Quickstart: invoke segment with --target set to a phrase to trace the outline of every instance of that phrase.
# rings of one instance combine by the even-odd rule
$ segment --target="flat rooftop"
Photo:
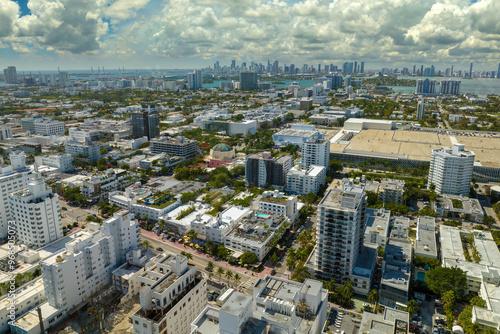
[[[320,202],[320,205],[328,207],[339,208],[343,208],[344,199],[355,202],[355,207],[357,207],[361,200],[361,196],[362,192],[345,191],[337,188],[333,188],[335,189],[330,189]],[[345,209],[349,209],[349,207],[345,207]],[[356,189],[351,189],[354,190]]]
[[[334,144],[330,145],[331,152],[341,152],[355,154],[362,154],[371,153],[375,156],[411,159],[425,161],[430,161],[432,149],[439,149],[442,147],[450,147],[453,145],[451,136],[458,142],[465,145],[465,149],[475,152],[475,161],[480,163],[483,167],[491,167],[500,168],[500,138],[482,135],[478,136],[457,135],[456,132],[448,132],[444,130],[440,132],[422,131],[394,130],[381,130],[367,129],[355,134],[347,145],[339,144]]]
[[[383,236],[387,236],[389,224],[391,216],[391,212],[387,210],[381,209],[370,209],[369,207],[366,211],[366,224],[365,233],[375,233],[379,234]]]
[[[435,217],[420,216],[418,220],[417,227],[417,233],[415,243],[415,253],[419,253],[416,255],[437,258],[436,232],[435,227]]]

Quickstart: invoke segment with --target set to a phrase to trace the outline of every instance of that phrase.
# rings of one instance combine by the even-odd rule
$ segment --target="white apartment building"
[[[220,309],[209,306],[191,323],[191,334],[211,334],[218,333],[225,334],[260,333],[303,334],[321,334],[327,316],[328,290],[324,289],[321,282],[307,278],[304,283],[300,283],[268,275],[264,278],[260,278],[254,283],[253,296],[249,296],[239,292],[233,292]]]
[[[156,333],[163,334],[167,333],[186,334],[190,333],[190,325],[197,315],[201,313],[207,304],[207,278],[203,273],[199,272],[196,266],[188,263],[188,259],[180,255],[162,254],[163,258],[157,262],[155,266],[145,271],[143,275],[138,278],[141,286],[140,295],[141,308],[132,316],[133,334],[151,334]]]
[[[12,134],[12,130],[11,126],[7,125],[4,125],[0,126],[0,139],[1,141],[6,140],[13,137]]]
[[[61,173],[65,173],[73,170],[73,158],[71,154],[65,153],[63,154],[56,154],[45,156],[35,156],[35,162],[40,165],[43,165],[57,168]]]
[[[306,169],[302,169],[298,166],[294,166],[286,175],[286,192],[289,193],[301,195],[307,195],[308,193],[312,193],[317,194],[319,191],[321,186],[325,184],[326,172],[326,168],[323,166],[319,166],[311,165]]]
[[[440,93],[446,95],[450,94],[455,95],[460,95],[461,81],[450,79],[448,80],[442,80],[440,83]]]
[[[6,295],[0,302],[0,333],[7,333],[9,329],[9,316],[11,310],[15,310],[15,317],[18,318],[25,313],[39,305],[45,301],[45,293],[42,278],[39,278],[15,290],[15,298],[9,299]]]
[[[71,140],[81,142],[85,142],[86,140],[90,141],[98,139],[100,135],[100,131],[98,130],[90,130],[72,127],[68,129],[68,133]]]
[[[96,142],[92,142],[88,140],[84,142],[72,141],[67,141],[65,147],[65,152],[72,155],[85,155],[88,161],[97,161],[101,157],[100,150],[100,144]]]
[[[334,279],[339,282],[343,282],[350,277],[351,274],[363,247],[365,222],[366,202],[366,198],[364,187],[360,186],[354,186],[349,183],[345,183],[342,189],[335,188],[329,190],[320,203],[318,207],[318,218],[317,241],[315,249],[311,255],[306,265],[319,277],[330,280]]]
[[[50,136],[51,135],[64,136],[65,131],[64,126],[64,122],[56,121],[36,121],[38,122],[34,122],[34,124],[35,134],[42,135],[46,135]]]
[[[228,233],[224,239],[224,246],[229,249],[235,252],[234,257],[238,257],[247,251],[254,253],[261,262],[271,249],[274,241],[278,240],[284,232],[284,224],[287,220],[285,216],[271,213],[266,213],[257,211],[247,217],[234,226],[234,228]]]
[[[318,134],[309,138],[302,143],[301,150],[301,166],[304,168],[308,168],[311,166],[324,166],[327,171],[329,167],[330,153],[330,141],[324,139],[324,134]]]
[[[136,181],[137,175],[122,169],[116,168],[118,169],[107,169],[106,171],[95,174],[84,180],[80,190],[82,194],[89,198],[89,201],[97,201],[103,198],[107,199],[110,192],[118,190],[123,190],[132,184]]]
[[[404,196],[405,182],[404,180],[388,179],[385,178],[381,180],[379,188],[379,198],[384,202],[391,202],[399,204],[403,203]]]
[[[464,195],[469,193],[474,163],[475,156],[474,152],[464,149],[464,144],[454,144],[452,148],[446,147],[432,150],[428,181],[428,185],[435,184],[435,191],[439,194]]]
[[[285,216],[292,222],[293,222],[297,219],[299,210],[297,198],[296,196],[288,196],[276,190],[274,191],[266,191],[262,194],[262,198],[259,200],[258,207],[259,211],[269,212],[277,214],[281,214]]]
[[[10,154],[11,166],[0,166],[0,239],[3,239],[7,237],[8,229],[8,223],[11,219],[12,216],[10,206],[9,194],[18,190],[25,189],[33,177],[33,173],[26,165],[25,161],[26,157],[24,151],[15,151]]]
[[[372,209],[366,208],[366,223],[364,241],[370,243],[378,244],[379,246],[384,247],[387,241],[388,234],[391,217],[391,212],[382,208],[377,210],[378,209]]]
[[[119,238],[115,238],[114,246],[115,250],[116,262],[121,264],[125,262],[127,253],[138,247],[139,234],[139,227],[134,218],[133,214],[126,210],[122,210],[117,212],[103,223],[101,230],[105,235],[119,236]]]
[[[41,247],[63,237],[63,233],[61,221],[61,216],[58,196],[53,194],[51,188],[47,187],[41,174],[35,171],[35,176],[33,180],[28,183],[28,187],[17,191],[10,194],[10,209],[12,213],[12,218],[16,224],[17,236],[20,243],[37,248]]]
[[[100,229],[98,224],[90,224],[88,231],[78,232],[70,236],[70,241],[66,243],[64,249],[44,259],[40,262],[47,300],[51,306],[60,309],[70,309],[84,302],[111,282],[111,275],[113,270],[123,263],[116,261],[124,256],[116,253],[117,250],[126,252],[138,246],[139,240],[137,229],[137,223],[128,211],[124,210],[117,213],[111,218],[105,221]]]
[[[421,120],[425,118],[425,101],[422,99],[421,98],[418,102],[417,107],[417,119],[420,120]]]

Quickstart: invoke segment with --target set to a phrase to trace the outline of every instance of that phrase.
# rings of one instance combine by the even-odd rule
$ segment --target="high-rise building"
[[[420,75],[422,76],[424,72],[424,65],[421,65],[420,71],[419,74]]]
[[[436,80],[430,80],[427,78],[425,79],[426,80],[422,79],[417,80],[416,89],[416,94],[435,94],[436,82]]]
[[[420,120],[425,118],[425,101],[422,99],[421,98],[418,102],[417,107],[417,119],[419,119]]]
[[[288,155],[282,156],[276,159],[272,157],[270,152],[260,152],[262,153],[253,154],[246,157],[245,162],[245,181],[248,186],[266,187],[267,186],[276,186],[284,188],[286,187],[286,182],[287,174],[293,166],[293,157]]]
[[[364,62],[361,62],[360,69],[360,73],[364,73]]]
[[[3,70],[4,74],[5,82],[7,84],[16,84],[17,82],[17,74],[16,67],[14,66],[8,66],[7,68]]]
[[[240,90],[249,90],[258,89],[257,73],[256,72],[246,71],[242,71],[240,74]]]
[[[472,61],[470,65],[469,78],[472,78],[473,68],[473,63]]]
[[[70,76],[68,72],[66,71],[60,71],[58,75],[58,86],[68,86],[70,83]]]
[[[188,74],[187,78],[188,80],[188,89],[195,90],[200,89],[203,87],[202,78],[202,74],[201,70],[196,70],[193,72]]]
[[[8,222],[12,220],[12,212],[10,205],[9,194],[25,188],[32,179],[32,172],[25,164],[26,157],[24,151],[15,151],[10,154],[11,166],[0,166],[0,238],[3,239],[7,237],[8,229]]]
[[[63,233],[61,221],[61,216],[58,196],[53,194],[51,188],[46,186],[45,182],[41,174],[37,172],[35,167],[35,172],[34,179],[28,183],[28,187],[17,191],[10,194],[10,209],[12,213],[12,220],[16,222],[17,238],[21,243],[35,248],[39,248],[57,240],[63,237]]]
[[[444,95],[459,95],[460,93],[461,81],[449,79],[450,80],[442,80],[440,83],[440,93]]]
[[[293,64],[291,64],[289,68],[291,69],[289,71],[291,74],[295,74],[295,65]],[[499,66],[500,68],[500,65]]]
[[[286,192],[296,194],[302,195],[306,195],[310,193],[317,194],[320,190],[321,186],[325,185],[326,173],[326,168],[323,166],[319,166],[311,165],[306,168],[302,168],[301,165],[296,165],[287,173],[286,188]]]
[[[154,138],[159,137],[160,133],[159,122],[159,116],[153,106],[142,106],[146,109],[144,111],[132,113],[132,130],[134,138],[148,137],[148,141]]]
[[[358,71],[358,64],[356,60],[354,63],[354,68],[353,73],[357,73]]]
[[[315,274],[319,278],[327,280],[333,279],[338,282],[343,282],[349,279],[355,265],[363,247],[365,220],[366,208],[366,198],[364,187],[354,185],[350,182],[344,182],[341,190],[337,188],[329,190],[320,203],[318,207],[318,228],[316,234],[316,246],[311,257],[312,261],[307,265]]]
[[[236,62],[237,61],[233,60],[231,62],[231,70],[235,70],[236,66]]]
[[[428,183],[429,188],[434,183],[436,193],[441,194],[464,195],[469,194],[475,156],[474,152],[464,149],[464,144],[454,144],[452,148],[448,147],[444,147],[440,149],[433,149],[432,152],[429,172]]]
[[[351,86],[351,77],[350,75],[346,75],[344,78],[344,87],[346,87],[346,88],[350,86]]]
[[[207,276],[199,271],[195,265],[189,263],[187,258],[181,255],[160,254],[156,263],[145,268],[145,274],[138,278],[141,287],[140,294],[140,302],[141,308],[131,316],[134,333],[146,334],[161,333],[170,333],[187,334],[191,333],[190,324],[207,306]]]
[[[342,75],[338,74],[332,74],[334,75],[329,75],[325,77],[330,80],[331,80],[331,88],[337,88],[342,87]]]
[[[88,161],[98,161],[101,155],[100,152],[100,144],[97,142],[93,142],[87,139],[83,142],[75,141],[67,141],[65,145],[65,152],[72,155],[81,155],[85,156]]]
[[[323,133],[319,133],[307,139],[302,143],[301,152],[301,168],[307,168],[312,165],[323,166],[328,170],[329,166],[330,152],[330,141],[326,140]]]
[[[12,127],[9,125],[1,125],[0,128],[0,141],[3,141],[13,137],[12,132]]]
[[[500,63],[499,63],[497,71],[497,75],[496,78],[499,79],[500,79]]]

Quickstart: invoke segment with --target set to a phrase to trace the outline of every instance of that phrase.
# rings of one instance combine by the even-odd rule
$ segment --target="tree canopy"
[[[460,300],[464,298],[467,292],[467,281],[466,276],[464,271],[458,268],[437,267],[432,269],[426,274],[425,278],[425,282],[429,289],[433,292],[441,297],[448,291],[453,291],[457,300]]]

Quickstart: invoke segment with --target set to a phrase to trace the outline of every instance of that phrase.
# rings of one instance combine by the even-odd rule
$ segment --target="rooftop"
[[[361,202],[362,196],[362,190],[352,189],[346,191],[336,188],[330,189],[320,202],[320,206],[324,206],[330,208],[335,208],[356,209]],[[352,203],[354,205],[349,205]]]
[[[435,217],[420,216],[418,220],[417,225],[417,232],[415,244],[415,253],[419,253],[417,255],[429,257],[437,258],[436,232],[435,227]]]
[[[410,242],[403,240],[389,239],[385,249],[384,258],[384,265],[381,283],[387,285],[389,285],[401,290],[408,290],[409,288],[411,269],[412,246]]]
[[[388,233],[388,229],[391,215],[390,211],[383,209],[373,209],[367,208],[366,213],[366,224],[365,233],[377,233],[385,237]]]

